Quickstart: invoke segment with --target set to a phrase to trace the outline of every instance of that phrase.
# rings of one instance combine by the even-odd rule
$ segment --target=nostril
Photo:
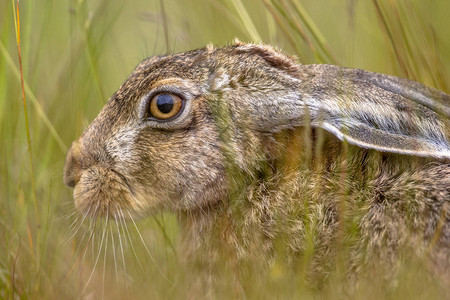
[[[66,185],[72,188],[74,188],[76,185],[78,183],[79,179],[78,180],[72,179],[66,179],[65,182]]]
[[[82,170],[80,163],[81,159],[79,143],[78,142],[74,142],[68,152],[64,169],[64,173],[63,177],[64,183],[68,186],[74,188],[80,179]]]

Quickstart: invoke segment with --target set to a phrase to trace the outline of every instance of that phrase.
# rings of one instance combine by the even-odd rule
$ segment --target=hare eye
[[[167,120],[172,118],[178,115],[181,110],[183,106],[183,100],[179,96],[172,94],[158,94],[153,97],[150,102],[149,109],[150,116],[156,119],[161,120]]]

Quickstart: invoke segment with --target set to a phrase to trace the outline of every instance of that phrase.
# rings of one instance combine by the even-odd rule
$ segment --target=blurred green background
[[[208,42],[218,46],[233,42],[235,38],[247,42],[261,42],[276,46],[297,57],[301,63],[331,63],[406,77],[450,93],[450,1],[402,0],[272,0],[194,0],[186,1],[166,0],[20,1],[20,16],[22,60],[28,111],[32,164],[29,158],[14,21],[13,1],[1,0],[0,8],[0,299],[58,299],[141,298],[184,297],[190,278],[189,270],[182,269],[176,247],[178,229],[175,218],[168,212],[138,222],[144,243],[133,224],[122,230],[122,241],[108,239],[110,245],[86,238],[89,223],[74,233],[78,225],[73,208],[71,190],[62,184],[62,171],[66,152],[72,141],[78,137],[140,60],[153,55],[168,54],[205,46]],[[275,295],[312,297],[343,294],[336,284],[325,291],[307,291],[298,281],[286,282],[288,277],[277,274],[266,289],[252,289],[251,297]],[[392,294],[397,298],[412,293],[405,288]],[[375,293],[367,296],[373,298],[387,295]]]

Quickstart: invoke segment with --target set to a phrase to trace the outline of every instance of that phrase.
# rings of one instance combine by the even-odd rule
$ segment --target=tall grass
[[[67,148],[80,134],[137,63],[145,57],[201,47],[211,42],[217,45],[229,43],[236,37],[243,41],[263,42],[277,46],[298,57],[302,63],[331,63],[408,77],[450,93],[450,32],[450,1],[404,0],[400,1],[378,0],[368,1],[258,0],[128,1],[86,0],[59,1],[20,1],[20,41],[22,68],[17,54],[18,36],[15,29],[19,20],[14,14],[16,2],[0,1],[0,285],[0,298],[4,299],[151,298],[184,298],[195,273],[185,268],[181,262],[183,254],[178,252],[179,231],[175,217],[167,212],[126,224],[121,220],[100,221],[84,220],[73,209],[71,190],[62,184],[62,171]],[[347,297],[347,293],[340,285],[339,274],[332,278],[328,288],[318,291],[303,285],[305,273],[293,274],[281,264],[274,264],[270,272],[246,278],[246,295],[252,298],[294,297],[315,298]],[[368,279],[362,282],[363,288],[352,295],[357,298],[426,298],[439,296],[433,282],[421,282],[420,276],[416,276],[420,266],[412,266],[402,274],[406,283],[386,292],[381,282]],[[239,291],[235,291],[230,277],[224,276],[221,294],[225,298],[244,295]],[[28,107],[23,106],[24,91]],[[429,285],[427,289],[415,288],[425,284]]]

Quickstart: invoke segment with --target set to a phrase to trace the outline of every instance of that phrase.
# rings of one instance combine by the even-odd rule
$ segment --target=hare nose
[[[82,171],[81,162],[82,158],[80,148],[79,142],[75,141],[72,145],[68,152],[65,163],[63,180],[66,185],[73,188],[79,182],[81,175]]]

